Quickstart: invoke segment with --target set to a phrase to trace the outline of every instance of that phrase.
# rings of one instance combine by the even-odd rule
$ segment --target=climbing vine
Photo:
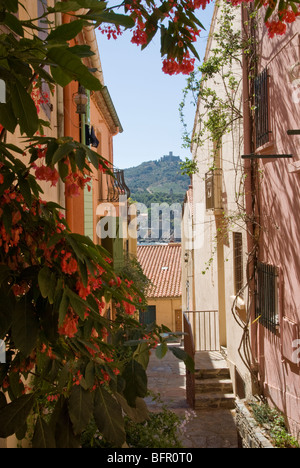
[[[242,80],[243,54],[246,58],[249,81],[253,83],[257,65],[256,42],[256,22],[257,12],[252,8],[248,8],[248,19],[244,32],[234,25],[238,8],[224,2],[219,2],[220,12],[215,31],[210,39],[212,43],[209,55],[198,69],[188,78],[186,87],[183,91],[183,98],[179,110],[184,129],[183,139],[186,145],[192,147],[194,158],[182,164],[182,170],[190,175],[197,174],[198,168],[199,154],[208,150],[210,154],[207,170],[213,172],[219,170],[218,163],[220,158],[224,158],[234,176],[234,205],[232,202],[229,210],[224,206],[218,217],[217,233],[214,240],[213,250],[201,273],[205,275],[211,268],[221,236],[225,245],[228,239],[229,232],[238,230],[246,232],[253,240],[253,248],[247,257],[246,277],[240,291],[236,291],[236,297],[232,306],[232,315],[242,330],[242,337],[238,350],[243,361],[248,369],[252,372],[252,357],[249,337],[251,298],[246,299],[247,317],[241,318],[236,309],[238,297],[244,296],[253,278],[253,272],[250,267],[257,252],[257,245],[256,238],[258,225],[257,220],[246,214],[245,205],[245,187],[246,177],[242,163],[243,139],[242,125],[243,121],[242,92]],[[196,118],[192,137],[184,119],[185,107],[191,96],[195,106],[197,106]],[[232,149],[229,154],[221,154],[225,137],[231,141]],[[251,116],[254,109],[251,97],[250,97],[249,108]],[[250,96],[254,96],[254,92],[250,89]]]

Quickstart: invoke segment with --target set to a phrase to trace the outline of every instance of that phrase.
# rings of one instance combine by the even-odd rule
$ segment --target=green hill
[[[149,231],[142,235],[143,240],[153,241],[153,233],[150,228],[159,220],[162,222],[162,214],[150,209],[152,204],[157,204],[162,205],[164,202],[170,206],[174,204],[183,204],[186,192],[190,183],[190,177],[181,174],[181,169],[180,165],[181,161],[180,157],[175,156],[171,153],[155,161],[145,162],[138,166],[124,170],[126,184],[129,188],[131,192],[131,197],[134,201],[144,204],[148,209],[148,221]],[[179,220],[171,216],[170,221],[170,228],[166,233],[162,229],[161,223],[158,238],[155,237],[154,241],[160,241],[167,242],[172,239],[180,242],[180,238],[176,239],[174,234],[180,231],[178,224],[181,222],[181,216]]]
[[[146,198],[142,197],[143,201],[141,199],[137,199],[138,194],[151,195],[159,194],[159,198],[161,198],[162,194],[171,195],[182,195],[182,202],[190,182],[189,176],[181,175],[180,165],[181,161],[180,157],[174,156],[170,151],[170,154],[161,158],[162,159],[142,163],[142,164],[136,167],[129,168],[124,171],[125,178],[127,186],[131,189],[132,197],[138,201],[144,202]],[[178,198],[179,197],[175,197],[177,202]],[[170,201],[169,196],[167,202]]]

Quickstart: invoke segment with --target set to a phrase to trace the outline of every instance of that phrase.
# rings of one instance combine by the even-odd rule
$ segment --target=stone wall
[[[236,425],[238,433],[239,439],[239,448],[274,448],[269,439],[264,435],[265,431],[259,426],[245,405],[243,401],[236,401]]]

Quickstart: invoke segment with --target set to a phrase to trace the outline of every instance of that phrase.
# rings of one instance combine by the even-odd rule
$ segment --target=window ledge
[[[270,133],[270,141],[261,146],[256,148],[255,153],[256,154],[268,154],[272,153],[273,150],[274,152],[274,142],[272,133]]]

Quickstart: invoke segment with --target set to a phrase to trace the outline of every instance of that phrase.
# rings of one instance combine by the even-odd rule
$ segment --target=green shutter
[[[89,192],[87,188],[85,188],[84,193],[84,225],[85,235],[89,237],[93,240],[94,236],[94,226],[93,205],[93,189]]]
[[[113,254],[114,266],[115,270],[122,268],[124,265],[124,250],[123,246],[122,229],[122,225],[120,222],[120,218],[116,218],[116,237],[113,241]]]

